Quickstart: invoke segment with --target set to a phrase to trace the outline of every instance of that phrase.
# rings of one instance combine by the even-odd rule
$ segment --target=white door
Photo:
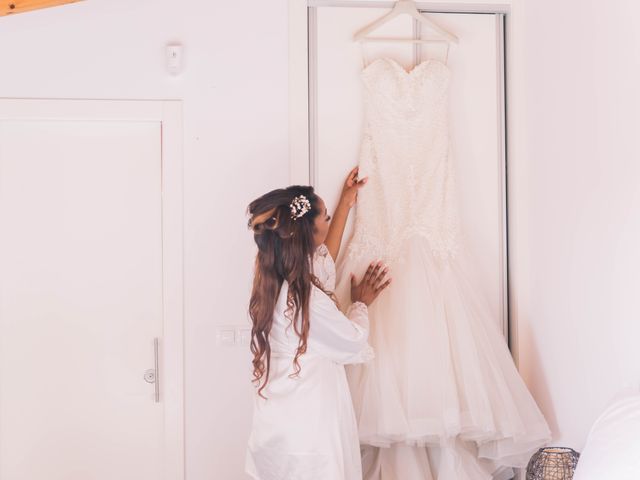
[[[163,264],[162,142],[160,121],[61,119],[42,119],[35,115],[30,119],[0,120],[0,477],[4,480],[157,480],[165,478],[167,457],[175,455],[166,451],[164,371]]]
[[[504,113],[502,29],[503,15],[480,13],[425,13],[432,19],[459,38],[459,44],[451,46],[447,57],[442,44],[420,45],[389,43],[367,43],[364,48],[368,62],[383,56],[394,58],[408,69],[422,60],[429,58],[446,59],[452,74],[450,93],[450,130],[453,161],[456,171],[465,245],[469,260],[468,271],[476,279],[475,284],[484,295],[498,325],[507,333],[505,224],[504,157]],[[360,79],[363,55],[360,45],[352,41],[353,33],[390,11],[384,8],[358,7],[353,2],[348,6],[319,6],[312,11],[310,22],[309,94],[310,98],[310,179],[331,210],[335,204],[348,169],[357,164],[362,128],[362,85]],[[400,16],[375,32],[375,36],[409,38],[420,35],[417,22],[407,16]],[[344,239],[349,239],[349,224]]]

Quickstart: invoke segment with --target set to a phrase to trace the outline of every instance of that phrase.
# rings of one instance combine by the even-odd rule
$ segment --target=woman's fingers
[[[377,297],[379,293],[390,285],[392,279],[387,277],[390,268],[381,261],[371,262],[368,266],[366,271],[361,281],[357,285],[353,272],[350,277],[352,289],[352,298],[356,298],[364,302],[368,305]]]
[[[388,269],[381,260],[370,264],[364,277],[363,282],[375,288],[375,287],[385,276]]]
[[[382,262],[378,261],[373,269],[369,278],[369,283],[374,284],[379,274],[379,272],[382,266]]]
[[[375,263],[371,263],[367,269],[367,270],[365,273],[363,280],[364,283],[369,283],[374,267]]]
[[[376,293],[377,294],[383,290],[388,287],[392,280],[390,277],[388,280],[380,285],[375,289]]]
[[[356,184],[358,188],[360,188],[366,184],[368,180],[368,177],[365,177],[365,178],[358,180]]]
[[[384,269],[379,272],[377,276],[374,280],[373,283],[376,288],[385,280],[388,272],[388,267],[385,267]]]
[[[357,184],[358,180],[357,179],[359,166],[355,166],[348,174],[346,182],[349,187],[354,186],[352,185]]]
[[[389,267],[385,265],[381,260],[376,262],[372,262],[368,267],[361,282],[362,285],[376,296],[383,290],[388,287],[391,282],[391,278],[388,278]]]

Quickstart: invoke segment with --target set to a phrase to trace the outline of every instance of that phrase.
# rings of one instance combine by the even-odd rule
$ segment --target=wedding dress
[[[455,170],[449,154],[448,117],[448,93],[451,73],[445,63],[428,59],[407,72],[399,63],[382,57],[363,68],[365,118],[359,165],[359,176],[370,180],[359,192],[353,233],[338,260],[336,295],[341,305],[349,305],[350,272],[360,279],[370,262],[381,259],[390,267],[393,282],[368,309],[371,322],[370,341],[376,357],[368,363],[348,367],[347,372],[358,423],[365,480],[431,480],[468,480],[510,478],[512,467],[524,467],[532,454],[551,439],[548,425],[518,373],[500,329],[465,267],[470,264],[463,244],[455,191]]]

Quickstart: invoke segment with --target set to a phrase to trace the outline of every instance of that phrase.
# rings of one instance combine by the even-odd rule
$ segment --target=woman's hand
[[[358,189],[367,183],[367,179],[358,180],[358,167],[354,167],[349,174],[344,184],[340,198],[332,217],[333,217],[325,240],[325,243],[333,259],[337,259],[347,219],[351,208],[356,203]]]
[[[380,292],[386,288],[391,282],[391,278],[385,279],[389,269],[381,262],[372,262],[369,266],[361,282],[356,285],[355,277],[351,273],[351,298],[352,302],[360,301],[364,303],[368,306],[376,299]]]
[[[356,167],[350,171],[344,184],[339,203],[340,204],[350,208],[355,204],[357,200],[358,190],[367,183],[368,178],[358,180],[358,175],[359,167]]]

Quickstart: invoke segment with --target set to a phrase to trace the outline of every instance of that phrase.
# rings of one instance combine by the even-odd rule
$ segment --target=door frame
[[[502,0],[492,3],[471,0],[450,2],[416,1],[418,9],[424,12],[498,14],[504,19],[499,24],[501,31],[504,64],[500,65],[499,78],[503,78],[502,85],[503,92],[499,97],[504,98],[505,104],[501,106],[501,126],[505,136],[501,143],[502,171],[501,185],[503,202],[501,210],[503,228],[501,241],[503,254],[502,269],[502,291],[503,331],[517,366],[519,358],[518,335],[519,305],[526,304],[524,292],[519,291],[516,273],[525,270],[527,259],[520,252],[526,252],[527,244],[514,248],[513,239],[517,237],[520,244],[524,244],[522,231],[526,227],[521,220],[527,205],[508,194],[511,190],[526,193],[526,180],[524,143],[520,140],[525,137],[524,114],[524,64],[522,60],[523,40],[521,29],[523,10],[522,0]],[[315,176],[314,113],[316,109],[314,100],[315,22],[315,10],[322,7],[336,7],[391,8],[395,2],[386,0],[289,0],[289,134],[290,184],[312,184]]]
[[[161,399],[164,403],[164,479],[169,480],[184,480],[184,338],[183,247],[183,191],[182,102],[178,100],[108,100],[0,98],[0,121],[41,120],[62,121],[140,121],[160,123],[161,141],[162,262],[163,336],[160,340],[161,363],[163,367],[160,386]]]

